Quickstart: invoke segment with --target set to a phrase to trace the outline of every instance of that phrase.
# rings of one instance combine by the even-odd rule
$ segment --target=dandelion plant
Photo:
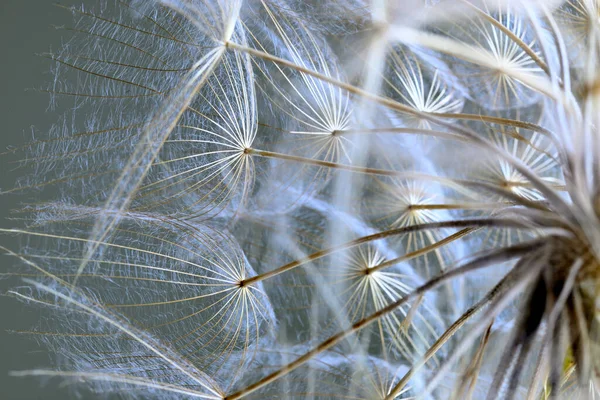
[[[22,178],[3,195],[21,196],[22,208],[15,210],[14,227],[0,233],[20,238],[18,248],[3,244],[5,293],[39,312],[38,324],[24,329],[8,327],[50,353],[50,364],[12,373],[73,382],[101,398],[294,399],[600,399],[600,4],[597,0],[537,1],[464,0],[412,1],[360,0],[99,0],[96,8],[60,6],[73,14],[74,25],[60,28],[70,37],[58,51],[42,55],[53,64],[54,79],[41,91],[49,94],[58,120],[44,135],[2,154],[21,168]]]

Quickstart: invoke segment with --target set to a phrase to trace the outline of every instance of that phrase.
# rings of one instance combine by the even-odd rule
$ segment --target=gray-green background
[[[57,117],[55,113],[48,111],[48,95],[26,89],[40,88],[52,78],[49,73],[50,63],[35,54],[58,48],[65,33],[55,29],[52,25],[69,25],[72,21],[71,12],[54,6],[55,0],[0,0],[0,72],[1,76],[0,95],[0,118],[2,122],[0,134],[0,153],[4,152],[8,146],[21,144],[31,137],[31,127],[35,126],[38,135],[42,135]],[[63,387],[55,380],[47,381],[36,378],[16,378],[8,376],[9,371],[49,366],[47,356],[36,348],[35,342],[16,335],[7,333],[7,329],[34,323],[37,313],[21,307],[11,298],[0,297],[0,400],[44,400],[77,398],[73,391]],[[0,156],[0,189],[5,190],[13,186],[16,177],[20,172],[4,157]],[[1,195],[0,200],[0,226],[9,227],[15,223],[6,220],[10,210],[16,207],[23,198],[12,195]],[[8,256],[0,256],[0,272],[5,271],[8,264],[13,262]],[[96,0],[66,0],[61,4],[95,4]],[[3,237],[1,244],[9,246],[15,244]],[[5,291],[7,285],[0,282],[0,290]],[[80,393],[80,398],[86,398],[85,393]]]

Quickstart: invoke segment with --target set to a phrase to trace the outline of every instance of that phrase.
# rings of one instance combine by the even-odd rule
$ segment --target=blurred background
[[[57,30],[54,26],[69,25],[72,21],[72,15],[68,10],[56,6],[53,0],[0,0],[0,74],[1,78],[0,95],[0,116],[2,123],[0,138],[0,153],[30,140],[34,131],[37,137],[43,135],[57,118],[58,114],[49,111],[49,96],[35,90],[46,86],[52,79],[50,72],[51,62],[35,54],[58,49],[66,36],[65,31]],[[35,341],[7,331],[18,326],[32,326],[37,318],[36,311],[22,307],[11,298],[0,295],[0,400],[42,400],[87,398],[85,392],[75,393],[55,379],[50,381],[37,378],[18,378],[8,376],[9,372],[50,366],[49,359]],[[5,194],[0,196],[0,227],[12,227],[18,224],[9,220],[11,210],[17,207],[25,198],[15,195]],[[0,190],[4,191],[14,186],[15,179],[22,173],[4,156],[0,154]],[[60,3],[64,5],[82,4],[89,5],[95,4],[96,0],[68,0]],[[3,255],[0,259],[0,272],[5,272],[7,266],[14,261]],[[15,242],[3,236],[1,245],[14,249]],[[0,289],[2,293],[7,289],[5,284]],[[36,201],[31,196],[25,200]]]

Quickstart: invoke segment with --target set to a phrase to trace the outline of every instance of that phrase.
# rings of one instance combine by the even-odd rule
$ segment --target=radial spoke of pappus
[[[531,133],[517,128],[513,134],[506,132],[506,128],[500,125],[499,128],[484,126],[486,136],[497,146],[519,160],[551,187],[557,190],[566,190],[560,168],[560,161],[556,155],[556,149],[546,137],[536,132]],[[527,204],[525,209],[518,209],[509,205],[490,210],[492,214],[509,212],[524,213],[532,212],[545,202],[545,196],[531,185],[528,180],[511,165],[502,159],[498,159],[490,152],[490,156],[475,160],[473,165],[468,164],[473,160],[465,160],[466,165],[458,167],[468,178],[481,180],[502,189],[504,193],[511,192],[516,196],[525,199],[516,204]],[[524,240],[523,232],[491,229],[484,233],[483,244],[495,246],[505,243],[509,244],[515,240]],[[479,194],[484,196],[478,200],[492,203],[504,201],[507,197],[498,191],[486,190],[480,190]],[[517,117],[521,112],[516,112]]]
[[[491,50],[481,49],[473,52],[473,46],[441,35],[431,34],[418,30],[402,27],[394,31],[394,38],[399,41],[408,44],[424,46],[432,50],[438,51],[443,54],[448,54],[466,62],[493,72],[498,70],[498,60]],[[557,94],[552,82],[544,75],[538,75],[534,72],[540,69],[536,66],[530,71],[519,68],[515,64],[503,69],[494,80],[500,91],[492,90],[498,96],[507,96],[516,91],[518,85],[524,86],[529,90],[533,90],[538,94],[547,96],[567,105],[573,104],[571,100],[563,91]],[[524,63],[533,63],[530,59]]]
[[[286,157],[290,158],[288,156],[280,155],[273,153],[269,153],[270,156],[275,157]],[[265,155],[265,152],[261,152],[254,150],[253,149],[252,153],[263,155]],[[297,160],[300,162],[309,162],[309,160],[299,159]],[[235,152],[233,149],[230,151]],[[201,170],[197,173],[202,172],[202,170]],[[332,164],[332,167],[336,166]],[[233,155],[230,157],[234,157]],[[187,190],[189,190],[188,188]],[[224,188],[223,190],[225,190]]]
[[[273,277],[262,282],[275,290],[282,287],[287,288],[288,307],[276,309],[276,312],[302,312],[316,305],[320,307],[330,307],[319,292],[320,286],[325,293],[331,291],[331,287],[336,287],[337,296],[342,302],[343,314],[348,315],[351,322],[362,318],[373,309],[378,309],[400,297],[417,284],[416,277],[402,274],[399,264],[442,247],[467,235],[472,229],[466,228],[429,246],[389,259],[383,257],[374,243],[359,247],[348,252],[342,252],[339,257],[325,257],[316,264],[311,262],[295,269],[293,277],[288,273],[280,278]],[[400,351],[406,359],[410,359],[416,343],[428,348],[428,337],[437,337],[435,326],[442,324],[441,319],[428,301],[416,301],[412,306],[401,307],[396,314],[378,321],[378,334],[373,333],[373,343],[385,353]],[[313,230],[319,230],[319,226],[314,226],[308,221],[298,220],[299,226],[306,226],[306,232],[302,229],[297,229],[289,236],[300,245],[312,252],[324,247],[319,235],[313,235]],[[310,324],[318,323],[319,331],[326,332],[335,328],[338,321],[334,319],[327,320],[322,323],[313,319]],[[316,296],[309,305],[302,305],[302,293],[309,291]],[[283,228],[279,229],[274,225],[272,234],[281,235],[290,234]],[[260,264],[272,266],[274,262],[269,263],[270,258],[265,259],[265,254],[261,252]],[[260,234],[254,247],[270,247],[269,243],[261,245],[259,241],[263,238]],[[310,279],[321,270],[319,279]],[[412,337],[413,331],[418,338],[414,344]],[[258,231],[256,225],[251,225],[254,232]],[[277,241],[277,248],[281,248],[281,241]],[[291,284],[298,281],[307,285]],[[262,225],[270,223],[266,220]],[[281,300],[274,301],[277,305]],[[340,307],[335,307],[337,313]],[[278,283],[269,282],[274,280]]]
[[[535,174],[556,190],[566,190],[563,179],[557,175],[559,166],[558,156],[553,147],[540,135],[534,132],[526,142],[519,137],[511,139],[501,131],[491,130],[487,133],[491,141],[527,165]],[[496,183],[500,186],[506,187],[522,197],[538,201],[544,198],[542,194],[529,185],[526,178],[505,161],[500,159],[490,161],[481,169],[485,171],[484,179]]]
[[[44,309],[33,336],[58,356],[58,375],[87,381],[98,394],[110,388],[119,396],[232,398],[282,395],[390,399],[422,390],[424,396],[450,389],[460,375],[466,381],[445,394],[469,397],[484,387],[489,398],[514,398],[525,388],[529,399],[597,395],[600,191],[598,118],[600,33],[597,0],[575,0],[502,4],[456,0],[458,7],[470,12],[460,16],[429,0],[422,16],[390,0],[357,6],[355,0],[309,4],[300,0],[153,0],[104,0],[97,11],[73,8],[75,37],[50,56],[56,77],[46,90],[70,109],[49,134],[22,148],[30,154],[18,163],[34,172],[20,182],[17,191],[55,186],[62,192],[56,204],[24,206],[24,228],[1,231],[25,242],[17,252],[1,248],[20,265],[2,276],[36,278],[8,293],[20,301]],[[498,352],[490,345],[501,337],[500,323],[510,332]],[[350,41],[368,31],[369,51]],[[416,134],[441,139],[421,143],[412,137],[393,134]],[[364,194],[371,211],[353,208]],[[532,385],[526,382],[530,365],[535,368]],[[32,375],[54,375],[39,369]]]
[[[104,210],[118,210],[123,211],[129,204],[137,188],[146,174],[166,138],[164,132],[170,133],[172,126],[179,118],[181,112],[189,103],[193,94],[203,82],[204,74],[213,69],[215,61],[219,57],[218,52],[213,52],[207,61],[207,65],[201,66],[194,76],[190,76],[191,81],[185,83],[182,92],[173,99],[169,99],[175,104],[166,106],[167,110],[157,112],[157,117],[167,125],[160,124],[160,129],[150,126],[142,136],[160,135],[154,140],[147,140],[150,138],[143,138],[139,143],[117,181],[117,183],[105,203]],[[98,242],[103,240],[114,227],[117,222],[115,218],[107,218],[101,213],[91,234],[91,240]],[[98,249],[98,245],[92,245],[86,252],[85,258],[91,257]],[[85,269],[86,261],[81,264],[79,274]],[[166,118],[164,114],[170,114],[170,118]]]
[[[504,24],[499,18],[495,18],[491,16],[488,10],[484,10],[465,0],[460,1],[475,10],[478,14],[508,37],[518,46],[548,75],[551,73],[547,64],[539,56],[530,44],[529,45],[511,29],[508,23]]]
[[[397,45],[389,49],[390,56],[386,61],[388,68],[392,71],[390,75],[400,77],[399,81],[377,71],[371,72],[378,74],[392,93],[391,97],[400,95],[400,102],[423,114],[429,114],[438,118],[459,121],[468,121],[472,120],[498,124],[531,130],[549,136],[551,140],[555,139],[552,131],[538,123],[534,123],[516,118],[503,118],[485,113],[473,114],[462,112],[462,97],[458,88],[453,87],[453,84],[460,83],[452,74],[445,65],[441,65],[440,61],[432,62],[431,56],[427,56],[421,59],[419,54],[424,55],[413,50],[408,46],[401,47]],[[435,125],[426,119],[405,111],[397,110],[406,118],[423,126]],[[367,67],[370,61],[364,58],[364,54],[351,47],[352,57],[359,58]],[[424,80],[425,67],[437,69],[432,78]],[[439,107],[426,107],[425,104],[441,106]]]
[[[574,52],[575,55],[579,55],[581,51],[589,46],[591,35],[597,34],[599,27],[597,20],[600,8],[597,1],[593,0],[568,0],[557,10],[557,19],[566,26],[566,35],[567,43],[570,47],[569,50]]]
[[[389,169],[383,169],[341,164],[301,157],[280,153],[251,149],[246,149],[246,154],[251,155],[279,160],[287,160],[302,164],[314,165],[339,170],[374,176],[393,177],[400,179],[412,181],[429,181],[441,184],[455,190],[466,192],[472,195],[466,188],[478,188],[498,194],[503,197],[516,203],[537,209],[544,209],[543,204],[532,202],[499,185],[479,180],[470,180],[440,177],[436,175],[417,172],[408,172]],[[536,176],[529,174],[535,172],[529,171],[525,174],[531,177],[535,177],[535,183],[525,182],[515,186],[520,186],[536,188],[545,192],[555,189],[549,186]],[[519,161],[517,170],[523,171],[528,167]],[[558,197],[553,196],[554,200],[558,201]]]
[[[440,221],[448,218],[448,210],[464,210],[493,207],[493,203],[486,205],[468,202],[453,204],[435,204],[436,197],[426,190],[427,185],[423,182],[404,181],[399,179],[392,178],[388,180],[375,179],[372,187],[368,187],[368,194],[363,202],[366,216],[373,225],[382,229],[391,229]],[[413,232],[398,237],[397,240],[408,253],[416,249],[427,247],[441,240],[444,235],[444,231],[434,231],[429,230]],[[435,273],[431,270],[430,261],[434,261],[436,268],[444,269],[450,257],[448,250],[444,249],[436,249],[420,258],[418,262],[424,262],[427,276],[431,276]],[[431,256],[436,260],[430,260]]]

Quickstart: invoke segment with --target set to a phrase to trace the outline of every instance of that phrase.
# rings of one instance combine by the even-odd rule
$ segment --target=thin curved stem
[[[529,201],[521,196],[515,194],[511,191],[497,186],[487,182],[470,180],[440,177],[433,175],[415,172],[410,172],[355,166],[344,164],[275,152],[250,148],[244,150],[245,154],[269,158],[278,159],[312,165],[334,169],[369,175],[387,176],[415,180],[423,180],[434,181],[442,184],[454,189],[460,190],[459,187],[476,187],[489,190],[516,203],[530,208],[546,210],[547,209],[538,202]],[[522,182],[518,182],[510,184],[510,187],[535,187],[534,183]],[[553,185],[551,189],[558,190],[564,190],[563,186],[557,186]]]
[[[454,241],[458,240],[475,231],[477,229],[469,227],[461,230],[434,243],[414,251],[381,263],[369,269],[370,272],[376,272],[402,262],[407,261],[428,253]]]
[[[306,264],[334,253],[358,246],[358,245],[389,237],[408,233],[412,233],[425,230],[451,228],[470,228],[487,226],[490,227],[504,227],[527,228],[525,224],[516,220],[506,219],[485,218],[483,219],[474,219],[456,220],[415,225],[388,230],[361,237],[345,243],[322,250],[318,251],[303,258],[289,263],[268,272],[245,279],[240,282],[240,286],[244,286],[263,281],[272,277],[291,270],[299,266]]]
[[[477,121],[502,125],[529,130],[531,131],[540,133],[552,140],[554,144],[559,144],[555,141],[553,132],[537,124],[512,119],[479,114],[457,113],[434,113],[435,117],[447,119],[455,119],[471,121]]]

